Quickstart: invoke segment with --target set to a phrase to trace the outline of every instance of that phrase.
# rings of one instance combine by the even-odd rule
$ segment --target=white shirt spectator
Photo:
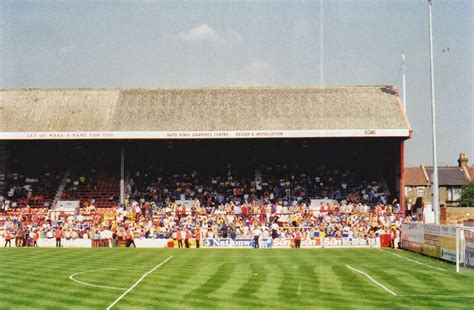
[[[254,229],[253,234],[254,237],[260,237],[262,234],[262,230],[261,232],[260,227],[259,229],[258,227]]]

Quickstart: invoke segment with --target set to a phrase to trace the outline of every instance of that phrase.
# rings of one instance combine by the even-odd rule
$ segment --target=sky
[[[428,32],[428,0],[407,0],[255,1],[189,1],[185,2],[139,1],[0,1],[0,88],[48,87],[181,87],[266,85],[273,86],[316,85],[396,85],[402,95],[401,52],[406,52],[407,112],[414,136],[406,142],[405,166],[432,165],[429,39]],[[473,18],[474,0],[433,0],[433,28],[436,117],[438,145],[438,164],[455,165],[460,152],[465,152],[474,163],[473,50]]]

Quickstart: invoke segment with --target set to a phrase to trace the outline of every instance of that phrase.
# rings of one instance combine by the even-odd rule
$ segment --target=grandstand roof
[[[344,137],[373,136],[409,137],[411,129],[405,114],[402,110],[396,88],[389,86],[351,86],[347,87],[258,87],[224,88],[108,89],[0,89],[0,139],[48,139],[143,138],[235,138],[268,137]]]

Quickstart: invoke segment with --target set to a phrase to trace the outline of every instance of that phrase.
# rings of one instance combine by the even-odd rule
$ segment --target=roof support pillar
[[[405,217],[406,215],[406,207],[405,186],[404,165],[404,143],[403,139],[400,143],[400,188],[399,199],[401,208],[402,216]]]
[[[125,185],[124,180],[125,174],[125,170],[124,163],[125,165],[124,146],[124,142],[121,143],[120,152],[121,159],[120,162],[120,205],[122,205],[124,204],[125,196]]]

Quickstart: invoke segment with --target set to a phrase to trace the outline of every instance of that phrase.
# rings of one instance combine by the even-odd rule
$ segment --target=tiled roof
[[[474,167],[467,167],[467,170],[470,177],[471,181],[474,181]]]
[[[456,166],[454,167],[438,167],[438,182],[440,186],[462,186],[469,182],[467,177],[463,170]],[[426,167],[426,170],[430,179],[432,178],[433,168],[431,167]]]
[[[405,185],[408,186],[427,186],[429,185],[429,181],[427,180],[423,171],[423,169],[420,165],[420,167],[415,167],[405,168]]]

